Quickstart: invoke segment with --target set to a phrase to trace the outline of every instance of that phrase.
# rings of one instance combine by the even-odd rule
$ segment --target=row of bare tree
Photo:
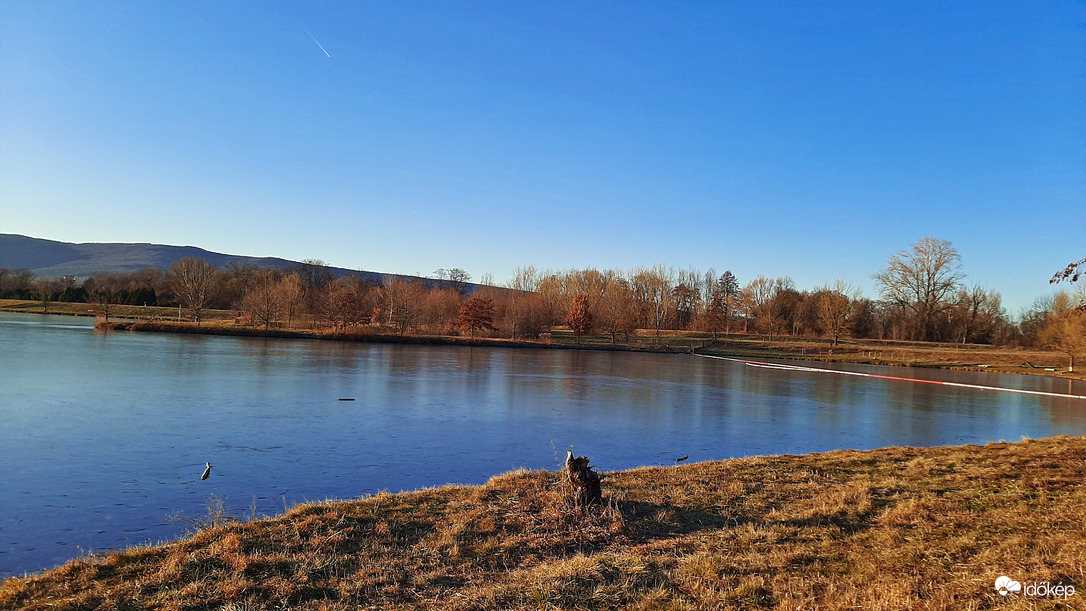
[[[415,333],[486,332],[505,337],[532,338],[554,326],[567,325],[579,335],[602,332],[614,340],[637,329],[698,331],[710,333],[753,332],[772,336],[824,336],[837,341],[844,337],[1041,345],[1055,341],[1045,331],[1073,318],[1072,297],[1065,293],[1036,302],[1015,325],[1002,307],[1000,295],[979,285],[966,286],[957,251],[945,239],[925,238],[889,258],[887,268],[874,276],[882,299],[867,299],[843,280],[812,290],[798,290],[789,277],[771,278],[759,276],[743,284],[730,272],[679,270],[659,265],[625,271],[591,269],[542,272],[532,267],[518,268],[506,287],[476,286],[473,296],[487,301],[467,304],[471,277],[461,269],[437,270],[433,279],[415,281],[389,276],[375,283],[357,275],[337,278],[322,260],[307,260],[293,268],[282,270],[236,264],[220,269],[200,259],[182,259],[164,273],[152,268],[132,274],[96,275],[77,287],[72,279],[48,280],[0,269],[0,292],[17,284],[47,304],[50,299],[84,300],[100,303],[107,313],[112,303],[180,305],[198,320],[205,309],[232,309],[248,323],[265,327],[290,326],[347,329],[365,325]]]

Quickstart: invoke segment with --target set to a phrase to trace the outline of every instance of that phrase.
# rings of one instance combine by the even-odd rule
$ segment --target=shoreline
[[[690,352],[689,346],[636,346],[552,343],[536,340],[516,340],[501,338],[473,338],[444,335],[430,335],[383,333],[335,330],[281,329],[263,329],[251,327],[224,326],[211,324],[198,326],[188,322],[152,321],[120,321],[105,323],[99,321],[94,328],[113,331],[156,332],[167,333],[289,339],[298,339],[371,343],[517,348],[538,349],[650,352],[681,354]]]
[[[497,338],[471,338],[443,335],[406,335],[349,331],[293,329],[263,329],[252,327],[240,327],[209,324],[198,326],[188,322],[154,321],[124,321],[110,322],[107,327],[100,321],[94,327],[113,330],[250,337],[257,337],[396,344],[509,348],[576,350],[669,354],[686,354],[704,356],[744,358],[766,358],[821,363],[836,363],[917,368],[1004,374],[1029,375],[1073,381],[1086,379],[1086,373],[1067,374],[1054,368],[993,366],[976,363],[965,364],[881,361],[876,359],[836,358],[825,358],[821,355],[798,354],[781,350],[728,349],[727,342],[704,339],[664,338],[664,345],[652,344],[629,345],[589,343],[577,344]]]
[[[979,345],[934,344],[889,340],[844,340],[834,347],[825,338],[781,336],[775,339],[743,334],[732,334],[716,339],[693,332],[666,332],[657,339],[647,333],[633,333],[628,343],[611,344],[606,336],[586,336],[581,343],[574,343],[572,333],[556,329],[553,335],[556,341],[474,338],[446,335],[400,334],[392,332],[344,331],[293,328],[263,329],[259,327],[235,326],[231,314],[218,311],[199,326],[192,322],[145,318],[146,314],[125,313],[124,308],[140,310],[141,306],[115,306],[117,312],[112,316],[107,329],[147,332],[397,344],[608,351],[672,354],[696,354],[745,358],[765,358],[824,363],[835,363],[919,368],[1037,376],[1071,381],[1086,381],[1086,371],[1064,372],[1060,366],[1047,364],[1064,357],[1054,352]],[[102,316],[91,311],[45,312],[27,302],[14,302],[26,305],[0,307],[0,312],[95,317]]]
[[[622,607],[935,608],[1026,608],[1055,603],[1081,608],[1086,594],[1086,521],[1086,438],[1060,436],[1037,440],[926,448],[898,447],[792,455],[759,456],[604,473],[605,506],[581,512],[566,506],[559,472],[519,470],[496,475],[483,485],[457,485],[298,505],[279,516],[214,525],[177,541],[78,558],[49,571],[0,581],[0,609],[45,609],[55,605],[94,608],[212,607],[346,609],[359,606],[459,609]],[[1065,586],[1063,600],[1001,596],[992,585],[1003,574],[1024,584],[1043,581]]]

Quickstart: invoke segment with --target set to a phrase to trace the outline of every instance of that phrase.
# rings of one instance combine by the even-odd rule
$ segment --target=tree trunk
[[[583,456],[574,458],[571,451],[567,451],[566,468],[566,478],[569,485],[568,497],[574,507],[586,507],[591,504],[602,504],[600,479],[599,475],[589,466],[589,459]]]

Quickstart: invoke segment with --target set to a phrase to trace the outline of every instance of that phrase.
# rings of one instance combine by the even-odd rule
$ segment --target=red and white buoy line
[[[884,375],[879,374],[828,369],[786,364],[762,362],[730,357],[696,354],[696,356],[742,363],[748,366],[771,369],[802,372],[838,374],[888,380],[912,382],[975,389],[985,391],[989,390],[1034,395],[1081,399],[1086,399],[1086,395],[1076,395],[1064,393],[1008,388],[959,383],[954,382]]]

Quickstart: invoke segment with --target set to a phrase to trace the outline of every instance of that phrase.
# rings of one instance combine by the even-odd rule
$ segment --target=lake
[[[455,483],[482,483],[495,474],[520,467],[556,469],[570,447],[603,470],[671,464],[682,454],[695,461],[764,454],[802,453],[899,445],[928,446],[1086,434],[1086,400],[1012,393],[750,365],[685,355],[400,345],[96,331],[90,318],[2,314],[0,323],[0,578],[48,568],[84,553],[176,538],[188,528],[177,516],[200,518],[213,494],[235,513],[273,515],[296,503]],[[1086,396],[1086,384],[1042,377],[863,366],[811,366]],[[214,465],[208,481],[199,480],[207,461]]]

